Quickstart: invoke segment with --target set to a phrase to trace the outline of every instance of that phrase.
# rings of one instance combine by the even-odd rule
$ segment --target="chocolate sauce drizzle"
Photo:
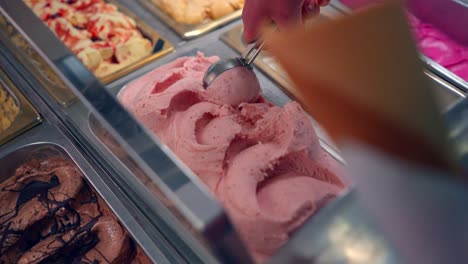
[[[35,254],[33,260],[40,260],[33,263],[101,263],[96,260],[85,258],[88,251],[95,250],[107,263],[111,263],[95,247],[100,241],[98,236],[92,229],[103,215],[97,196],[85,180],[77,197],[68,197],[63,201],[57,201],[52,190],[60,185],[60,178],[53,173],[40,177],[48,180],[34,180],[27,183],[16,181],[0,189],[0,194],[4,192],[18,193],[15,206],[12,210],[0,215],[0,264],[15,263],[25,254]],[[20,211],[26,204],[39,202],[47,211],[44,217],[40,220],[27,226],[26,230],[15,230],[10,226],[18,215]],[[90,211],[97,214],[92,216]],[[65,164],[71,167],[70,163]],[[31,173],[31,177],[36,176]],[[16,175],[12,177],[20,178]]]
[[[47,208],[51,208],[48,204],[48,200],[47,196],[48,190],[59,185],[58,177],[53,174],[49,182],[37,181],[32,181],[26,184],[19,190],[11,189],[12,187],[23,183],[15,181],[14,183],[6,186],[1,189],[1,192],[18,192],[20,193],[17,199],[15,207],[13,210],[0,215],[0,253],[3,253],[22,236],[22,232],[18,230],[14,230],[10,229],[11,220],[18,216],[19,211],[25,204],[33,199],[33,198],[38,197],[38,200],[42,203],[47,202]]]

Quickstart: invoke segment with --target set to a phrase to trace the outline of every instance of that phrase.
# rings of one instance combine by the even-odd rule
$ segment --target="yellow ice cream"
[[[117,46],[115,52],[115,60],[119,63],[110,63],[106,61],[100,64],[95,73],[98,77],[107,75],[111,73],[116,72],[138,61],[147,56],[151,53],[152,47],[151,42],[144,38],[135,37],[131,39],[124,43]]]
[[[242,8],[244,4],[244,0],[154,0],[152,1],[176,21],[187,24],[198,24],[204,21],[217,19],[235,11]]]
[[[13,97],[4,89],[0,87],[0,134],[1,134],[9,128],[15,119],[19,112],[19,108]]]
[[[102,0],[84,1],[78,1],[69,4],[65,1],[53,0],[25,0],[25,2],[51,29],[77,56],[97,77],[104,77],[114,73],[136,62],[152,53],[152,45],[151,41],[142,35],[133,19],[118,11],[117,7]]]

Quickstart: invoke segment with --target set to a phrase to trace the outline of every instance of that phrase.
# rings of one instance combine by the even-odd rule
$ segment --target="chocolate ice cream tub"
[[[98,188],[95,184],[62,146],[54,143],[45,143],[39,142],[22,146],[5,155],[0,157],[0,183],[2,196],[0,224],[3,231],[0,235],[5,239],[0,240],[0,261],[37,261],[48,260],[64,262],[75,260],[70,257],[75,255],[78,259],[96,261],[117,261],[114,263],[151,263],[155,261],[147,256],[145,245],[141,245],[139,239],[126,229],[128,225],[132,224],[125,215],[118,215],[115,210],[119,205],[109,189]]]
[[[0,67],[0,146],[31,128],[41,122],[41,118],[39,114],[25,97],[7,76]]]
[[[207,33],[215,29],[227,24],[240,18],[242,13],[242,9],[236,10],[217,19],[211,20],[208,19],[200,23],[196,24],[187,24],[179,22],[173,19],[170,15],[165,12],[159,7],[151,0],[139,0],[140,3],[165,23],[172,29],[181,37],[184,39],[192,39]]]

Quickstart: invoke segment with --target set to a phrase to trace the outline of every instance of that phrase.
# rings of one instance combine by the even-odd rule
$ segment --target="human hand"
[[[319,12],[320,6],[324,6],[328,4],[330,0],[245,0],[242,17],[244,24],[244,38],[247,43],[254,41],[257,38],[261,25],[266,22],[273,21],[281,28],[293,24],[301,24],[305,18]]]

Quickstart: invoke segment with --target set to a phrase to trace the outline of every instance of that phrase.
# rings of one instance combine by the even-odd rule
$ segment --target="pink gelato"
[[[409,14],[409,19],[420,50],[427,56],[451,71],[465,80],[468,81],[468,47],[463,46],[453,40],[445,34],[430,24],[423,22],[414,16]]]
[[[233,70],[229,70],[222,73],[221,75],[214,79],[208,88],[209,100],[215,103],[222,104],[238,105],[244,102],[249,102],[254,101],[260,97],[260,86],[256,75],[250,70],[245,67],[238,67]]]
[[[432,25],[424,22],[417,18],[413,15],[408,13],[409,20],[415,37],[421,52],[433,60],[451,71],[466,81],[468,81],[468,47],[464,46],[453,40],[444,33]],[[356,9],[373,4],[378,3],[383,1],[365,0],[341,0],[342,3],[352,9]]]
[[[224,206],[245,243],[257,262],[262,262],[286,242],[291,234],[330,200],[337,196],[344,189],[344,182],[336,175],[342,175],[341,166],[321,148],[316,134],[307,115],[295,101],[280,107],[274,106],[262,97],[258,82],[253,72],[243,69],[233,70],[222,75],[206,91],[202,87],[202,79],[207,68],[219,58],[200,55],[195,57],[183,57],[156,69],[127,86],[119,96],[122,104],[159,137],[187,165],[191,168],[217,197]]]

